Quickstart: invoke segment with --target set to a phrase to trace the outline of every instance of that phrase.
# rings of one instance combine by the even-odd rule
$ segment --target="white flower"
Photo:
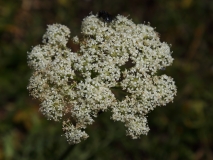
[[[68,141],[72,143],[78,143],[89,136],[83,130],[87,127],[86,126],[92,124],[100,111],[112,110],[112,120],[124,122],[127,129],[127,134],[134,139],[139,138],[141,134],[147,134],[149,130],[147,122],[147,113],[157,107],[171,102],[176,94],[176,87],[172,78],[165,75],[157,75],[157,71],[172,64],[173,60],[168,43],[160,42],[159,36],[151,26],[143,24],[135,24],[130,20],[123,16],[119,15],[109,23],[104,22],[95,15],[91,15],[82,20],[82,37],[80,40],[77,36],[73,38],[73,42],[80,45],[80,49],[75,53],[66,47],[70,32],[68,28],[59,24],[49,25],[47,31],[43,37],[43,45],[39,45],[33,48],[28,55],[28,65],[33,68],[34,72],[30,79],[30,83],[28,87],[32,96],[41,100],[41,112],[49,118],[58,121],[63,121],[63,130]],[[70,121],[65,119],[70,116]]]
[[[54,24],[52,25],[48,25],[47,31],[44,35],[43,37],[43,41],[42,42],[46,44],[47,43],[54,45],[58,44],[61,45],[65,46],[66,45],[68,40],[70,36],[70,31],[66,26],[59,24]]]

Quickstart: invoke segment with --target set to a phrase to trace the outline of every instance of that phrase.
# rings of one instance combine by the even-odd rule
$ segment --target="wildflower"
[[[120,121],[124,123],[127,129],[127,134],[134,139],[139,138],[141,134],[147,134],[149,130],[147,123],[147,113],[157,107],[171,102],[176,94],[176,87],[172,78],[166,75],[157,76],[157,71],[172,64],[173,60],[168,43],[160,42],[158,34],[151,26],[143,24],[135,24],[130,20],[123,16],[119,15],[109,23],[105,23],[96,15],[91,15],[83,19],[81,30],[83,35],[81,39],[75,36],[72,41],[80,45],[79,51],[73,52],[66,46],[70,32],[66,26],[58,24],[49,25],[47,31],[43,37],[43,45],[35,46],[28,55],[28,64],[33,69],[33,73],[28,88],[31,94],[34,98],[38,98],[41,102],[40,111],[49,119],[63,122],[63,128],[67,140],[71,143],[78,143],[88,137],[84,130],[87,126],[92,124],[100,111],[111,110],[113,121]]]

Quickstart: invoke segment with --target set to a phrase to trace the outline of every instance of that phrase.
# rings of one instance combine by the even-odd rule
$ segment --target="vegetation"
[[[150,160],[155,159],[167,159],[171,160],[182,159],[213,159],[213,124],[212,120],[213,114],[213,85],[212,81],[213,75],[213,39],[212,35],[213,19],[213,1],[185,0],[178,1],[174,0],[169,1],[163,0],[134,0],[130,1],[124,0],[111,1],[107,0],[100,1],[94,0],[51,0],[36,0],[32,1],[26,0],[9,0],[0,2],[0,113],[0,159],[12,160],[13,159],[24,160],[35,159],[33,160],[52,159],[74,159],[79,160],[90,159],[94,160],[103,159],[146,159]],[[148,115],[148,121],[150,130],[147,136],[143,136],[139,139],[133,140],[125,135],[125,129],[122,123],[116,122],[110,120],[111,113],[101,113],[94,124],[88,127],[86,131],[90,137],[86,140],[76,145],[70,145],[66,142],[66,138],[62,136],[63,132],[60,124],[47,120],[39,111],[39,102],[31,98],[26,88],[29,82],[31,71],[27,64],[27,52],[31,50],[31,46],[34,46],[40,43],[48,24],[60,23],[70,27],[72,36],[79,35],[81,22],[84,17],[88,16],[90,12],[96,13],[102,9],[113,15],[120,14],[126,16],[130,15],[135,23],[150,22],[151,26],[155,26],[160,35],[161,40],[172,44],[174,64],[161,72],[174,78],[177,88],[177,95],[174,100],[174,102],[162,107],[158,107]],[[70,41],[68,45],[72,50],[76,50],[77,46]]]

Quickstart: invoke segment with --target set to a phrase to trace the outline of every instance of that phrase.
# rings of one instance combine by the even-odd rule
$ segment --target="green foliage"
[[[213,1],[185,0],[178,1],[174,0],[170,1],[162,0],[145,0],[141,1],[137,0],[129,1],[120,0],[114,1],[105,0],[101,1],[93,0],[83,0],[79,1],[71,0],[54,0],[50,1],[46,0],[28,1],[29,0],[16,1],[9,0],[0,2],[0,114],[0,159],[4,159],[8,160],[13,159],[23,160],[34,159],[75,159],[79,160],[90,159],[96,160],[103,159],[150,159],[169,159],[173,160],[180,159],[213,159],[213,154],[212,150],[213,146],[213,124],[212,120],[213,114],[213,85],[212,81],[213,75],[213,42],[212,37],[213,5]],[[110,113],[101,113],[95,123],[86,130],[90,136],[87,140],[71,147],[62,136],[61,124],[57,124],[52,121],[46,121],[46,118],[38,112],[39,103],[28,96],[28,92],[26,88],[31,71],[27,65],[27,51],[30,51],[32,46],[39,44],[48,24],[59,23],[67,25],[71,30],[73,36],[79,34],[82,19],[92,11],[96,13],[101,10],[105,10],[114,15],[120,14],[131,17],[135,23],[150,22],[161,35],[161,40],[172,44],[173,56],[175,60],[172,66],[161,72],[173,77],[178,88],[177,96],[175,98],[174,102],[166,106],[160,107],[150,113],[148,118],[150,130],[147,136],[143,136],[138,140],[133,140],[125,136],[125,130],[122,124],[110,120]],[[78,48],[70,42],[69,45],[74,51]]]

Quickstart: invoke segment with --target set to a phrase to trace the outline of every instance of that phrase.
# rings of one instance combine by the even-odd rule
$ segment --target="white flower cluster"
[[[127,135],[130,135],[133,139],[138,138],[142,134],[146,134],[149,130],[146,116],[148,112],[158,106],[165,105],[173,100],[176,93],[176,87],[172,78],[165,75],[158,76],[157,71],[170,65],[173,60],[168,44],[161,42],[158,35],[151,26],[143,24],[136,25],[130,20],[123,16],[119,15],[110,23],[106,23],[96,15],[90,15],[83,20],[82,25],[82,38],[74,37],[73,42],[79,44],[80,48],[78,52],[72,52],[66,46],[70,32],[68,28],[59,24],[49,25],[47,31],[43,37],[43,45],[39,45],[33,48],[28,55],[28,64],[33,68],[34,72],[30,80],[28,88],[31,94],[34,98],[38,98],[41,102],[41,112],[50,119],[57,121],[63,121],[63,130],[68,141],[72,143],[78,143],[82,140],[88,137],[84,130],[86,126],[92,124],[100,111],[112,110],[112,120],[124,122],[127,129]]]

